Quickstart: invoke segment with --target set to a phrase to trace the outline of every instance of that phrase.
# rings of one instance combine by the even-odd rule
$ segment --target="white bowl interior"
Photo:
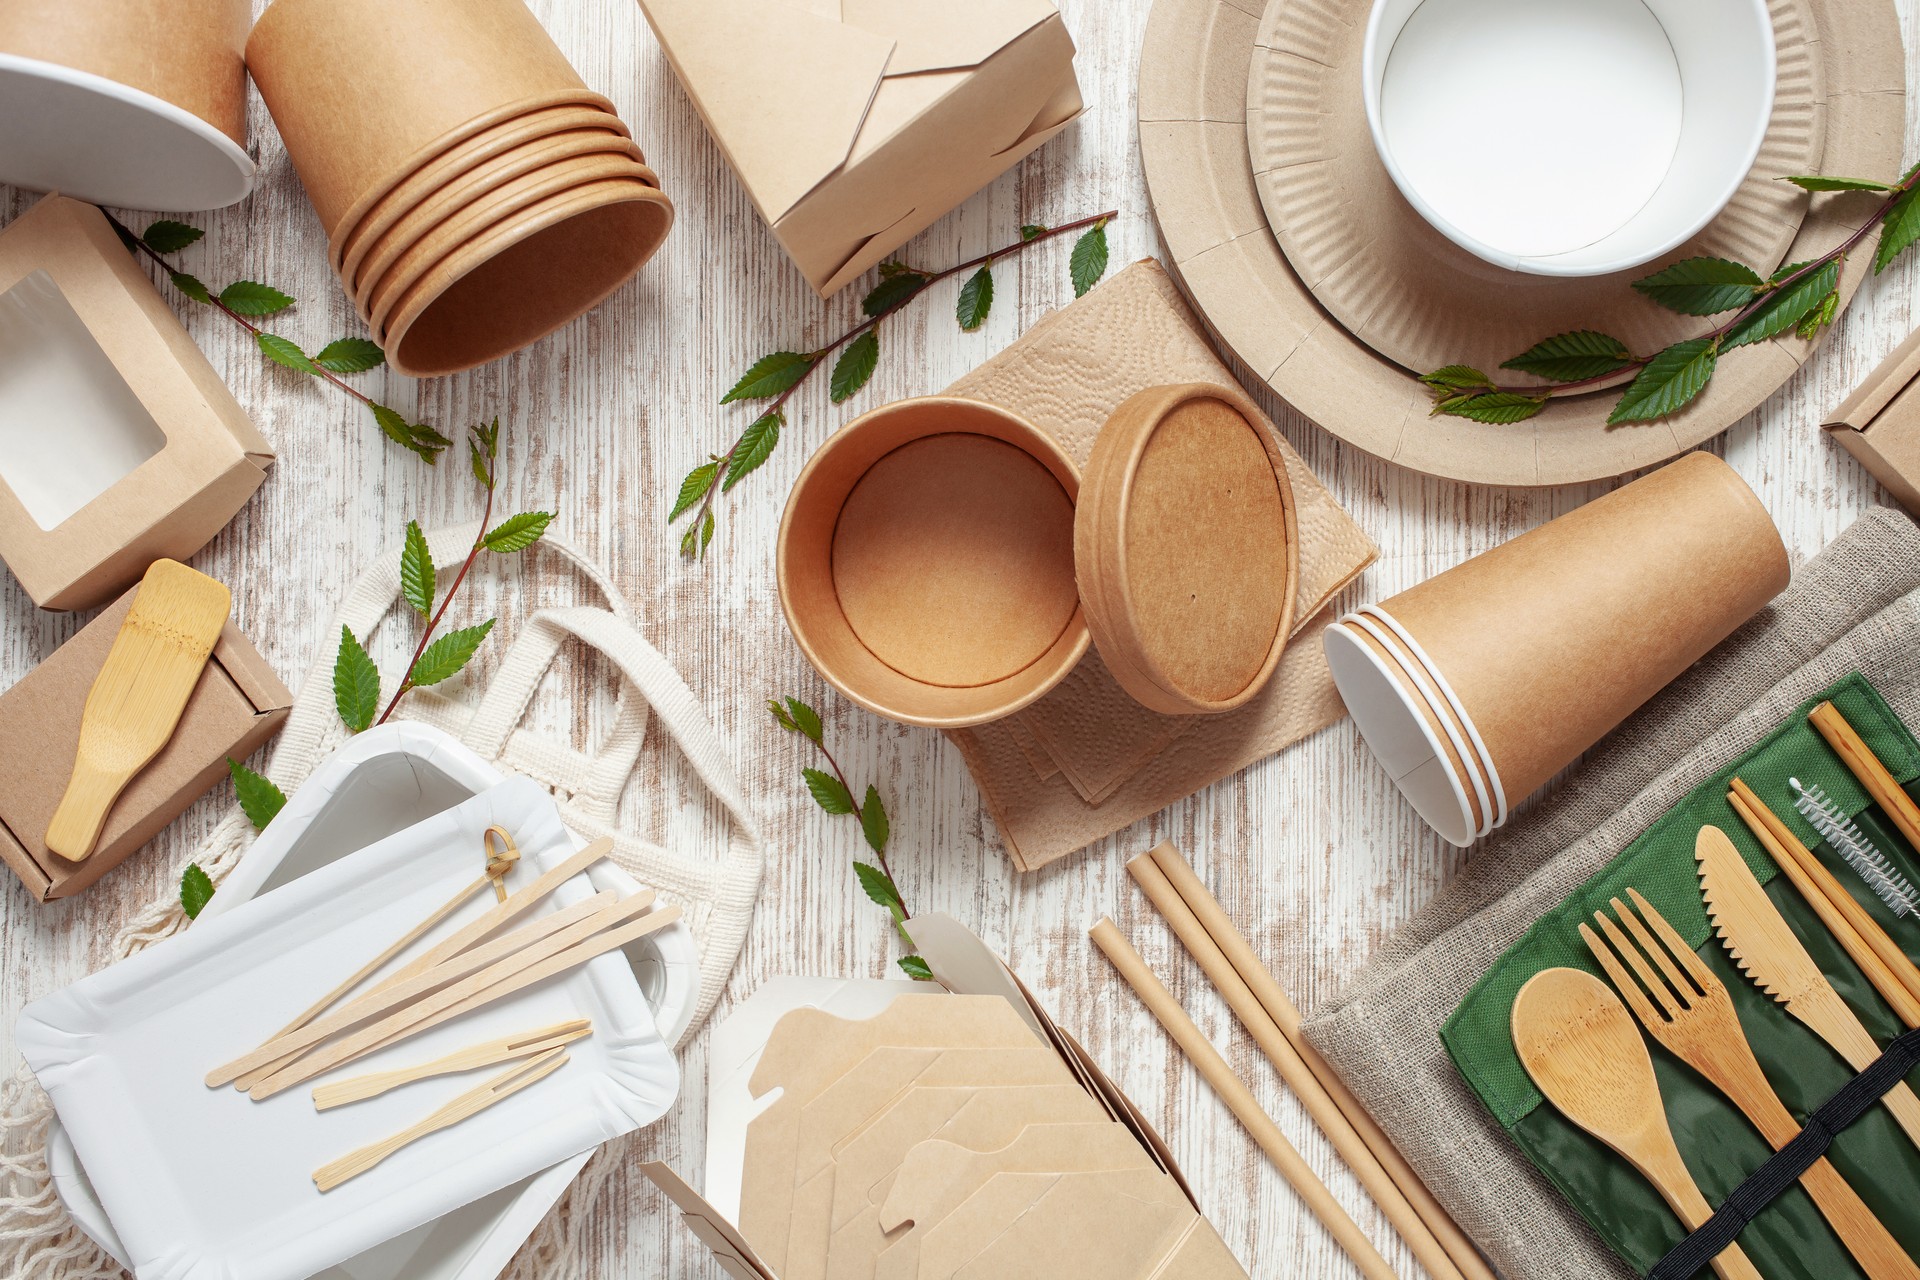
[[[1500,266],[1543,275],[1592,275],[1627,269],[1667,253],[1701,230],[1729,201],[1755,162],[1771,115],[1775,86],[1775,43],[1765,0],[1378,0],[1370,17],[1363,57],[1363,94],[1376,148],[1399,189],[1425,218],[1460,246]]]

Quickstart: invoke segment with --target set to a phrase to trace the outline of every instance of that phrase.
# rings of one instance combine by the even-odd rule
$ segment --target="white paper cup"
[[[1500,267],[1541,275],[1586,276],[1625,270],[1668,253],[1696,234],[1723,209],[1751,169],[1768,127],[1775,94],[1775,45],[1766,0],[1376,0],[1365,37],[1362,65],[1364,103],[1377,151],[1399,190],[1422,216],[1459,246]]]

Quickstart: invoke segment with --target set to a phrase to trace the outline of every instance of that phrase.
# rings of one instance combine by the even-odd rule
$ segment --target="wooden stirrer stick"
[[[316,1110],[323,1110],[374,1097],[413,1082],[442,1075],[461,1073],[499,1062],[536,1055],[583,1037],[591,1033],[591,1020],[582,1018],[479,1044],[412,1067],[367,1073],[331,1084],[316,1087],[312,1092]]]

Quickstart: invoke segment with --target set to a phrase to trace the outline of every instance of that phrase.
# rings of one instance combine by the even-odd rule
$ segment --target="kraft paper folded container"
[[[1059,132],[1083,109],[1072,65],[1074,45],[1055,7],[1046,0],[846,0],[828,7],[799,0],[639,0],[670,64],[760,212],[802,273],[823,297],[839,290]]]
[[[7,0],[0,14],[0,182],[37,190],[54,190],[99,203],[150,210],[203,210],[230,204],[250,193],[255,167],[247,152],[245,74],[241,53],[251,17],[250,0]]]
[[[1823,424],[1841,446],[1856,457],[1909,513],[1920,519],[1920,385],[1920,331],[1904,341]]]
[[[277,733],[291,706],[291,693],[237,627],[229,620],[169,742],[123,791],[110,810],[94,853],[83,862],[71,862],[47,849],[44,836],[73,768],[85,702],[132,605],[136,587],[118,600],[0,697],[0,736],[33,748],[14,752],[0,779],[0,856],[35,897],[45,902],[79,893],[146,844],[184,810],[227,776],[227,757],[243,760]]]
[[[47,197],[0,233],[0,557],[40,607],[61,610],[95,607],[134,583],[156,558],[187,560],[227,524],[263,482],[274,454],[97,208],[60,197]]]
[[[1788,582],[1789,564],[1778,530],[1749,487],[1719,458],[1697,452],[1344,621],[1324,641],[1336,682],[1363,735],[1410,801],[1444,838],[1461,847],[1470,843],[1770,601]],[[1474,777],[1447,779],[1431,729],[1436,700],[1457,712],[1491,793],[1492,819],[1464,800]],[[1406,689],[1391,667],[1368,656],[1354,635],[1371,618],[1432,678],[1433,694]]]

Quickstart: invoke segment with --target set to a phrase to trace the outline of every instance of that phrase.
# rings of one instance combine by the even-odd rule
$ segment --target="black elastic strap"
[[[1891,1042],[1881,1057],[1851,1080],[1814,1112],[1798,1136],[1764,1163],[1735,1190],[1709,1220],[1668,1253],[1646,1274],[1646,1280],[1688,1280],[1722,1252],[1752,1220],[1824,1156],[1836,1136],[1878,1103],[1884,1095],[1920,1065],[1920,1029],[1913,1029]]]

